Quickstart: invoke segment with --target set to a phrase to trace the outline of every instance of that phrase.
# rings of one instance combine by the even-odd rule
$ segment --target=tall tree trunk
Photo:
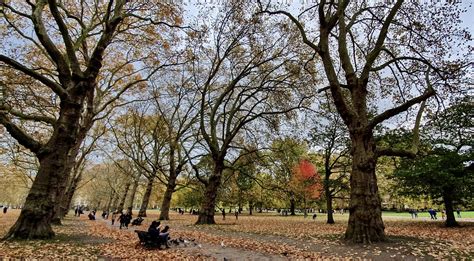
[[[140,209],[138,215],[140,217],[146,217],[146,211],[148,207],[149,201],[151,195],[153,184],[154,178],[149,178],[148,181],[147,186],[145,191]]]
[[[443,198],[444,203],[446,212],[446,224],[445,222],[446,227],[455,227],[459,226],[455,218],[454,211],[452,196],[452,191],[445,191]]]
[[[111,205],[112,209],[114,209],[114,211],[117,211],[118,205],[119,195],[115,190],[113,193],[113,199]]]
[[[249,215],[252,215],[253,214],[253,210],[254,206],[253,205],[253,201],[251,200],[249,200]]]
[[[213,174],[210,176],[208,181],[206,185],[204,199],[201,205],[201,209],[200,210],[198,219],[196,224],[215,224],[214,216],[215,212],[215,205],[218,191],[221,181],[221,176],[223,169],[223,164],[215,163]]]
[[[106,209],[106,211],[110,212],[111,210],[112,205],[114,196],[114,192],[113,191],[110,195],[110,196],[107,201],[105,209]],[[115,210],[114,211],[115,213]]]
[[[351,132],[353,162],[352,163],[352,172],[350,181],[351,187],[350,195],[351,195],[349,210],[350,214],[347,228],[345,234],[346,239],[356,243],[369,243],[385,240],[384,226],[381,215],[381,202],[378,190],[377,181],[375,173],[376,160],[375,149],[375,144],[372,131],[366,132]]]
[[[333,201],[330,189],[327,186],[325,189],[326,196],[327,214],[327,223],[330,224],[334,224],[333,212],[332,199]]]
[[[140,176],[136,177],[135,177],[132,184],[132,188],[126,206],[129,212],[132,213],[135,198],[139,182]]]
[[[4,238],[12,238],[31,239],[35,238],[42,239],[52,238],[54,235],[51,225],[51,221],[55,215],[55,204],[60,204],[61,186],[66,184],[65,175],[71,173],[66,171],[69,165],[70,154],[72,153],[76,143],[80,142],[77,135],[84,97],[70,97],[68,101],[61,101],[61,107],[60,116],[56,123],[54,132],[48,142],[37,155],[40,165],[38,172],[27,197],[19,217]]]
[[[296,206],[296,202],[293,195],[292,195],[290,199],[290,215],[292,215],[292,216],[296,215],[295,210]]]
[[[118,211],[121,212],[123,211],[125,203],[129,189],[131,185],[131,183],[130,181],[125,184],[124,191],[119,201],[118,207]]]
[[[172,196],[173,193],[176,186],[176,174],[171,174],[170,172],[170,175],[165,193],[163,199],[160,213],[159,220],[169,220],[169,212]]]

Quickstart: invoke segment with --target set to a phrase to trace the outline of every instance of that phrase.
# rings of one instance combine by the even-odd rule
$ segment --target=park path
[[[207,259],[224,260],[275,260],[277,261],[282,260],[289,260],[281,256],[275,255],[259,252],[225,246],[199,242],[194,244],[187,244],[187,246],[172,246],[172,248],[178,248],[190,256],[197,257],[203,257]],[[119,225],[116,223],[112,226],[110,221],[100,218],[95,221],[100,221],[104,223],[109,229],[121,230],[125,233],[134,233],[135,230],[146,230],[146,227],[136,227],[132,226],[127,229],[119,229]],[[187,231],[190,229],[183,229],[183,226],[176,226],[172,229],[177,230],[182,230]]]
[[[288,253],[283,252],[278,255],[274,255],[263,252],[259,252],[241,248],[228,247],[225,239],[231,240],[234,239],[258,242],[265,244],[282,244],[296,248],[306,252],[315,252],[328,259],[337,258],[365,258],[371,260],[419,260],[421,258],[411,255],[411,249],[395,242],[385,243],[380,243],[375,246],[368,245],[364,246],[354,245],[348,245],[337,239],[326,239],[310,238],[300,239],[282,236],[235,231],[225,231],[205,226],[194,226],[174,224],[172,230],[188,232],[187,231],[203,232],[223,238],[222,245],[218,245],[200,242],[195,245],[189,245],[185,247],[177,246],[183,251],[191,256],[198,257],[204,257],[219,260],[291,260],[285,257]],[[119,229],[118,225],[111,226],[110,221],[101,219],[111,229]],[[126,233],[133,233],[136,227],[132,227],[128,229],[121,229]],[[141,227],[140,230],[144,230],[147,228]],[[198,237],[195,241],[199,241]]]

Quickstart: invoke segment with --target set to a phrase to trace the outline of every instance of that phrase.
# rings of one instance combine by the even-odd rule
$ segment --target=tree
[[[0,122],[14,139],[35,154],[41,164],[18,220],[4,238],[50,238],[55,235],[51,227],[51,221],[57,212],[66,187],[68,178],[81,144],[99,114],[107,114],[112,104],[116,104],[125,91],[147,79],[146,73],[156,61],[148,63],[143,59],[141,68],[136,70],[133,65],[137,60],[137,52],[133,52],[136,39],[131,40],[131,35],[149,36],[148,32],[157,35],[155,30],[143,30],[145,25],[149,25],[155,16],[150,14],[154,12],[158,13],[164,5],[133,3],[124,0],[110,1],[105,4],[96,1],[62,2],[41,0],[34,2],[2,2],[2,20],[7,27],[2,27],[2,34],[9,35],[1,38],[1,45],[14,47],[2,49],[0,61],[4,66],[1,72],[6,91],[1,105]],[[42,132],[48,136],[43,138],[32,135],[18,121],[32,121],[33,126],[46,125]],[[22,51],[10,44],[17,41],[26,45]],[[25,95],[18,95],[18,90],[24,90],[31,99],[22,99]],[[11,76],[15,76],[24,81],[13,81]],[[47,105],[39,111],[37,105]],[[52,23],[45,23],[45,19],[51,19]],[[173,8],[167,8],[169,14]]]
[[[323,188],[320,176],[316,169],[315,165],[306,159],[301,159],[293,168],[293,172],[289,186],[292,187],[296,195],[303,200],[304,206],[305,216],[307,212],[307,201],[312,200],[316,200],[320,198],[322,194]]]
[[[291,183],[294,179],[295,169],[303,158],[305,157],[308,151],[307,145],[303,142],[289,137],[282,139],[277,139],[273,141],[271,150],[269,154],[266,158],[266,163],[269,169],[271,177],[271,184],[269,188],[284,193],[283,199],[287,202],[289,201],[289,206],[291,215],[296,215],[295,210],[299,195],[302,191],[298,188],[299,182]]]
[[[244,133],[250,133],[250,124],[258,120],[269,120],[276,115],[288,114],[302,106],[308,97],[302,92],[304,80],[311,81],[305,78],[299,54],[292,52],[295,48],[293,37],[289,36],[285,26],[278,26],[269,19],[261,19],[251,14],[256,5],[243,1],[233,1],[224,5],[215,22],[206,28],[210,29],[193,48],[193,79],[194,87],[199,94],[198,116],[200,132],[206,153],[213,160],[212,173],[207,179],[199,178],[205,186],[205,196],[201,207],[197,224],[215,224],[214,216],[217,194],[222,181],[222,174],[232,151],[235,157],[242,148],[241,144],[245,144]]]
[[[454,204],[474,199],[474,173],[472,160],[474,157],[474,138],[472,130],[474,126],[473,114],[474,108],[472,101],[465,100],[455,104],[443,111],[438,115],[434,115],[431,121],[427,123],[424,129],[424,142],[427,143],[425,153],[414,159],[406,159],[402,160],[393,175],[399,186],[399,191],[404,195],[418,196],[423,195],[429,196],[435,200],[441,198],[446,210],[446,226],[451,227],[458,226],[454,214]]]
[[[260,3],[262,12],[266,14],[286,16],[293,24],[300,34],[302,40],[320,59],[328,85],[319,90],[329,90],[335,107],[348,129],[351,142],[352,167],[351,178],[350,216],[345,234],[345,239],[358,243],[367,243],[385,240],[384,226],[381,214],[381,205],[375,172],[377,158],[384,155],[413,156],[418,152],[416,148],[408,150],[394,150],[390,148],[377,147],[374,138],[375,127],[433,96],[438,91],[442,91],[444,87],[452,88],[467,62],[448,58],[454,44],[460,43],[461,49],[465,40],[470,39],[470,33],[459,28],[459,19],[451,19],[459,16],[460,12],[456,4],[449,4],[428,8],[420,3],[404,3],[400,0],[392,4],[387,2],[379,3],[340,1],[336,2],[323,0],[307,8],[298,17],[285,10],[273,11],[270,5]],[[393,102],[389,109],[377,108],[378,101],[386,101],[390,98]],[[302,22],[300,19],[310,19]]]
[[[343,123],[340,117],[333,109],[330,103],[321,105],[321,113],[316,118],[316,127],[311,130],[310,139],[315,148],[321,151],[323,159],[322,164],[324,167],[324,196],[326,200],[327,220],[328,224],[334,224],[333,211],[333,199],[340,193],[349,189],[348,182],[349,181],[348,174],[349,176],[348,168],[350,167],[349,150],[349,139],[347,129],[343,127]]]
[[[160,83],[154,82],[155,86],[153,90],[153,94],[157,117],[162,118],[162,122],[161,128],[165,129],[165,135],[161,137],[166,157],[162,157],[162,162],[158,167],[164,178],[159,180],[167,187],[163,196],[159,220],[169,220],[169,212],[172,196],[179,184],[178,179],[179,175],[184,171],[185,167],[189,160],[187,156],[194,148],[196,141],[193,137],[197,135],[192,127],[197,123],[197,115],[196,106],[198,102],[198,95],[194,92],[190,91],[191,84],[191,76],[188,69],[186,64],[174,71],[169,70],[164,78],[169,80],[164,80]]]

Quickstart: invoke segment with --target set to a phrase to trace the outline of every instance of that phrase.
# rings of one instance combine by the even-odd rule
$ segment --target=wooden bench
[[[151,237],[147,231],[145,231],[135,230],[136,234],[137,233],[139,240],[139,244],[138,242],[137,246],[147,247],[145,248],[160,248],[162,244],[163,246],[164,244],[165,247],[166,243],[165,241],[161,239],[151,238]]]

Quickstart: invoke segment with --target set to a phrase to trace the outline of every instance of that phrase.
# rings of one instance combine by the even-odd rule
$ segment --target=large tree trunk
[[[253,201],[251,200],[249,200],[249,215],[253,215],[253,207],[254,209]]]
[[[370,132],[351,132],[352,148],[352,157],[353,157],[351,178],[350,182],[351,186],[351,196],[349,209],[350,213],[348,224],[345,234],[345,238],[355,243],[369,243],[385,240],[384,226],[381,215],[381,202],[378,191],[377,181],[375,173],[376,160],[375,149],[375,144],[371,130]]]
[[[163,199],[160,213],[159,220],[169,220],[169,212],[172,196],[173,193],[176,186],[176,175],[174,174],[170,174],[170,175],[165,193]]]
[[[204,199],[201,206],[198,219],[196,224],[215,224],[214,216],[215,212],[215,205],[218,191],[221,181],[221,176],[223,169],[223,164],[215,164],[214,171],[212,175],[210,176],[208,181],[206,185]]]
[[[119,201],[118,207],[118,211],[121,212],[123,211],[125,203],[129,189],[131,185],[131,182],[127,182],[125,186],[124,191]]]
[[[140,176],[139,176],[135,178],[133,182],[131,191],[128,199],[128,203],[126,205],[127,209],[131,214],[132,212],[135,198],[139,182]]]
[[[446,227],[455,227],[459,226],[455,218],[454,211],[452,196],[452,191],[445,191],[443,198],[444,203],[446,212],[446,224],[445,222]]]
[[[59,204],[61,197],[58,196],[63,194],[62,185],[66,185],[65,174],[70,174],[65,170],[70,166],[69,159],[73,149],[78,141],[77,133],[79,128],[79,122],[82,110],[83,98],[77,96],[74,103],[70,102],[61,101],[61,112],[53,133],[49,141],[37,155],[39,160],[40,166],[36,177],[33,183],[19,217],[15,224],[10,229],[5,238],[12,238],[31,239],[35,238],[42,239],[52,238],[54,235],[51,225],[51,221],[55,215],[55,204]]]
[[[154,179],[153,178],[149,178],[148,181],[147,186],[145,191],[140,209],[138,215],[140,217],[147,217],[146,212],[149,202],[150,197],[151,195],[153,184]]]

